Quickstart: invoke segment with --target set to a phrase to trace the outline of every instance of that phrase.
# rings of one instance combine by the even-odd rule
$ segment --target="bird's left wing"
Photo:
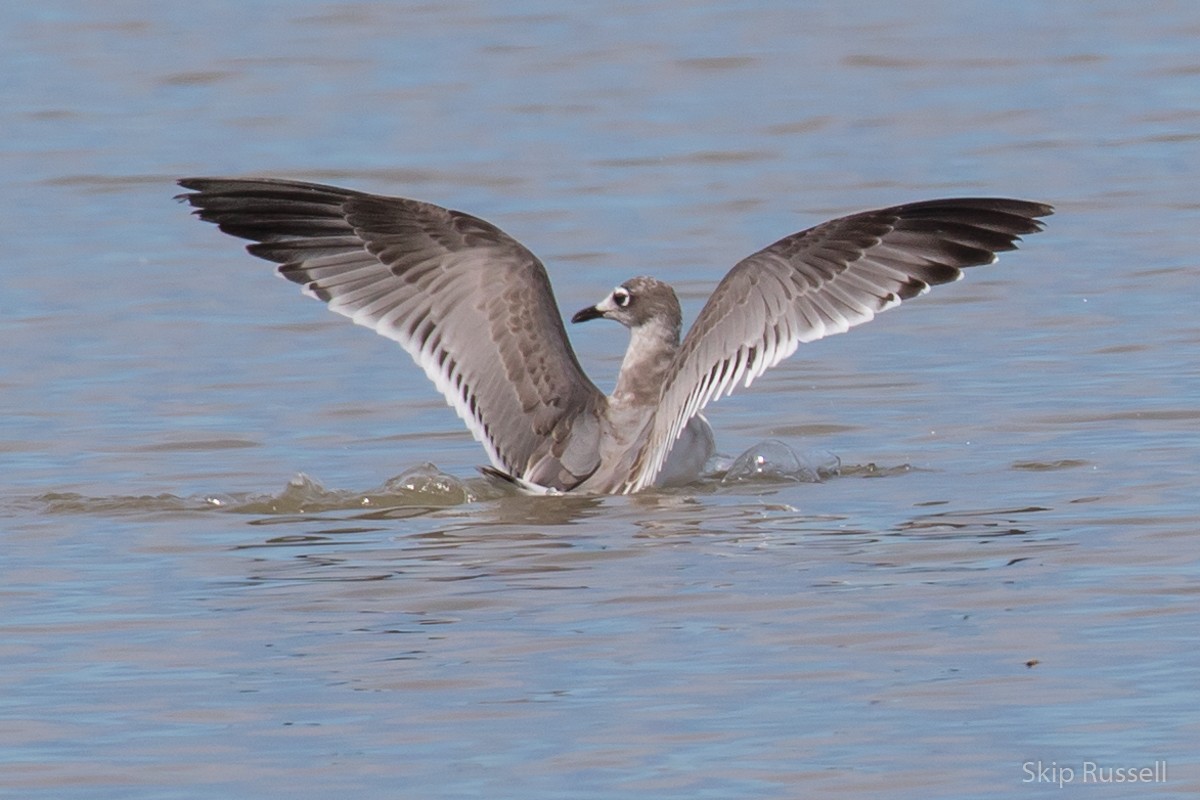
[[[682,344],[664,388],[651,432],[622,491],[635,492],[651,484],[685,424],[712,400],[745,385],[792,354],[799,344],[842,332],[938,284],[960,279],[961,268],[993,263],[997,253],[1014,249],[1020,236],[1043,229],[1037,218],[1053,213],[1049,205],[1018,200],[979,198],[917,202],[838,218],[787,237],[740,261],[723,279],[704,306]]]

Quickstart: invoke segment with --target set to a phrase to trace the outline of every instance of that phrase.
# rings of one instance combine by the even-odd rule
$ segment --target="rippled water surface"
[[[1200,202],[1200,7],[1184,3],[648,3],[642,4],[249,2],[231,5],[61,2],[0,7],[0,184],[2,259],[0,394],[0,794],[16,798],[441,797],[599,798],[1016,797],[1073,789],[1110,797],[1194,797],[1200,790],[1197,641],[1200,630],[1200,324],[1197,319]],[[710,409],[721,451],[731,457],[766,439],[841,462],[841,473],[817,483],[761,478],[627,498],[521,498],[492,488],[474,471],[485,455],[397,346],[333,316],[171,199],[176,176],[269,173],[427,199],[490,218],[544,258],[565,311],[591,304],[631,274],[652,273],[678,286],[689,318],[734,261],[781,236],[840,213],[908,200],[952,195],[1010,195],[1054,203],[1058,214],[1020,250],[854,332],[810,345],[744,392]],[[623,330],[597,323],[570,330],[584,366],[609,387],[625,343]],[[1157,782],[1087,785],[1163,763]]]

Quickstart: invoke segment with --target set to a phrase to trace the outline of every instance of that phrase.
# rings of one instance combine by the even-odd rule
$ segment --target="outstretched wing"
[[[732,392],[740,382],[747,387],[757,377],[792,354],[799,344],[842,332],[938,284],[959,280],[962,268],[993,263],[997,253],[1014,249],[1020,236],[1042,230],[1037,218],[1053,213],[1051,206],[1027,201],[985,198],[937,200],[907,204],[835,219],[787,237],[740,261],[718,285],[686,336],[664,389],[650,436],[637,459],[625,491],[637,491],[652,482],[684,425],[713,399]]]
[[[567,491],[598,467],[599,416],[605,398],[583,372],[569,344],[544,267],[525,247],[485,220],[415,200],[379,196],[328,186],[274,179],[187,178],[178,183],[193,192],[179,196],[197,209],[197,215],[229,234],[257,242],[246,247],[251,254],[280,264],[280,275],[303,286],[305,293],[327,303],[330,309],[399,343],[419,364],[485,448],[495,468],[537,486]]]

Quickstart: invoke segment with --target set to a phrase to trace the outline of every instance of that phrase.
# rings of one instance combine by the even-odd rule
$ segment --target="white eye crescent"
[[[621,308],[627,307],[630,303],[631,297],[628,291],[623,287],[617,287],[612,294],[612,298],[615,305]]]

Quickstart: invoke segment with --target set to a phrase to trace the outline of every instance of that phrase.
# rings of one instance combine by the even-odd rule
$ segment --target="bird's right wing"
[[[330,309],[399,343],[419,364],[485,448],[495,468],[536,486],[567,491],[598,468],[599,421],[605,398],[583,372],[571,348],[543,265],[529,250],[490,223],[469,215],[414,200],[373,195],[329,186],[274,179],[187,178],[178,183],[192,192],[179,196],[196,208],[198,216],[232,235],[257,242],[246,247],[254,255],[280,264],[280,275],[303,286],[305,293],[327,303]]]

